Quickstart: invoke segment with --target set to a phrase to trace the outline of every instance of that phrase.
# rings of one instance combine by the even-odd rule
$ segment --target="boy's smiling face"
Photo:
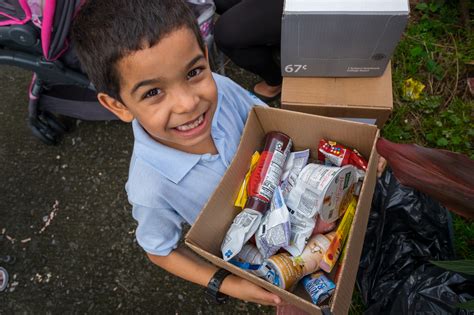
[[[120,82],[122,103],[103,93],[99,93],[99,99],[102,104],[114,112],[121,119],[130,123],[135,117],[152,138],[163,144],[176,149],[190,153],[202,154],[207,153],[217,153],[211,135],[211,128],[212,120],[217,104],[217,89],[209,66],[207,52],[202,51],[192,31],[183,27],[168,34],[152,47],[136,51],[120,60],[116,66],[121,78]]]

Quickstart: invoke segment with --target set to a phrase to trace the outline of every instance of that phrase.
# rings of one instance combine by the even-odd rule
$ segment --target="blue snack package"
[[[317,272],[306,276],[302,279],[302,283],[304,286],[307,292],[310,296],[314,304],[319,305],[331,296],[336,286],[333,281],[328,278],[321,272]]]

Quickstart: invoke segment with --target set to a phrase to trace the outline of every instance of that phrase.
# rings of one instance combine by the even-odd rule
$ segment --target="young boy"
[[[133,216],[139,222],[136,234],[138,242],[153,263],[182,278],[204,286],[217,287],[220,292],[243,300],[276,306],[282,302],[279,297],[241,278],[222,272],[185,248],[177,246],[183,222],[193,223],[234,157],[248,113],[253,105],[263,103],[230,80],[211,72],[208,61],[208,52],[202,40],[193,14],[182,0],[91,0],[84,5],[75,20],[73,27],[73,41],[82,65],[97,90],[100,103],[124,121],[132,123],[135,140],[128,181],[126,187],[128,198],[133,207]]]

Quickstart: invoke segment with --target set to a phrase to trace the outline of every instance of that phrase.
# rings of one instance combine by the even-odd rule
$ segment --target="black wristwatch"
[[[206,295],[210,301],[220,304],[224,303],[228,298],[228,296],[220,292],[219,291],[221,285],[224,279],[231,273],[224,269],[218,269],[211,279],[210,280],[207,286],[206,293]]]

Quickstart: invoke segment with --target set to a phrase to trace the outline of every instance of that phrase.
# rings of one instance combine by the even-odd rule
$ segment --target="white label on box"
[[[310,1],[306,0],[286,0],[284,10],[286,12],[408,12],[409,8],[408,4],[408,0],[334,0],[330,1],[322,0],[314,0]]]

